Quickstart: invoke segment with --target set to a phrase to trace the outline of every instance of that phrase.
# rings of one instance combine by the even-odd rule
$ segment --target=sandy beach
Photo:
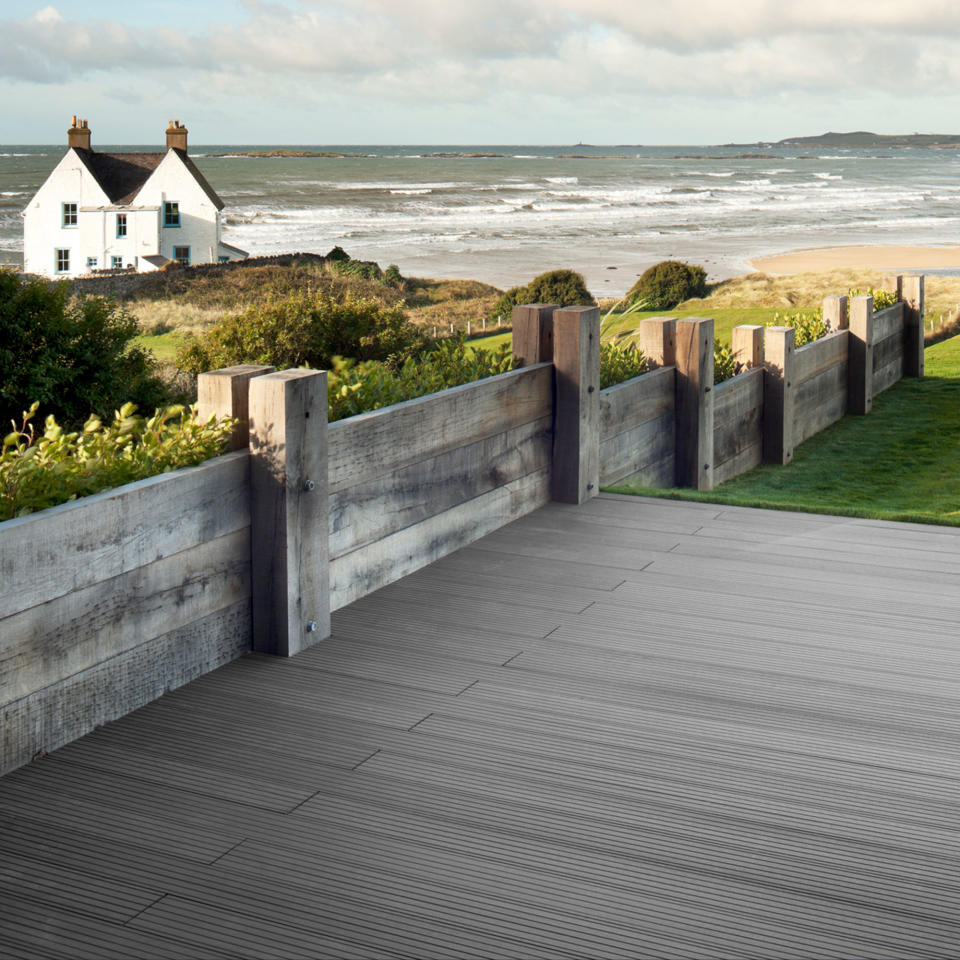
[[[939,247],[878,245],[862,245],[804,249],[774,256],[751,259],[750,264],[759,272],[778,275],[787,275],[809,272],[819,272],[844,268],[898,271],[917,271],[955,268],[960,269],[960,246]]]

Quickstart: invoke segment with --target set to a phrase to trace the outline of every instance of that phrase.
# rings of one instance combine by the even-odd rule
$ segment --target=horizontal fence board
[[[553,406],[553,364],[538,364],[332,423],[329,428],[328,469],[330,495],[354,485],[390,473],[400,466],[417,462],[551,414]]]
[[[552,417],[547,416],[509,430],[397,469],[391,473],[349,486],[330,497],[330,556],[335,559],[372,542],[415,524],[518,478],[550,466],[552,457]]]
[[[39,751],[52,751],[103,724],[123,716],[174,689],[232,660],[250,648],[250,605],[247,597],[240,601],[137,646],[3,707],[0,728],[0,774],[26,763]]]
[[[843,417],[847,407],[847,362],[827,370],[801,384],[796,393],[794,431],[794,443],[797,445]]]
[[[244,451],[206,461],[198,466],[163,474],[0,524],[0,618],[132,570],[249,525],[248,483],[249,457]]]
[[[873,376],[873,395],[876,396],[898,382],[903,377],[903,358],[900,356],[892,362],[881,368],[875,368]]]
[[[742,469],[751,469],[754,464],[751,457],[739,458],[742,451],[762,444],[763,389],[764,381],[763,368],[755,368],[719,384],[714,389],[714,434],[713,481],[718,483],[735,475],[729,471],[735,468],[735,464],[720,472],[722,479],[718,479],[718,471],[721,465],[735,460],[737,464],[750,463]]]
[[[893,336],[902,337],[904,318],[904,305],[901,301],[893,306],[877,312],[873,316],[874,339],[876,343]]]
[[[83,671],[154,638],[250,597],[250,528],[244,528],[198,546],[23,611],[0,621],[0,704],[8,703]]]
[[[675,398],[675,367],[669,366],[658,369],[605,389],[600,392],[600,438],[602,442],[661,416],[674,408]]]
[[[736,454],[715,465],[713,481],[716,486],[752,469],[762,462],[762,439],[740,448]]]
[[[891,365],[897,365],[902,373],[904,353],[904,344],[902,335],[895,335],[875,343],[873,368],[875,372]]]
[[[675,419],[672,409],[667,412],[636,427],[600,441],[600,484],[605,485],[614,483],[630,475],[649,471],[652,466],[661,464],[668,456],[672,462],[675,440]],[[671,468],[670,482],[666,485],[673,486],[673,477]]]
[[[847,362],[848,358],[848,343],[849,331],[845,329],[827,335],[795,350],[793,360],[793,383],[796,387],[834,367]]]
[[[333,561],[330,568],[331,610],[335,610],[444,556],[548,502],[550,498],[550,469],[546,468],[518,479]]]

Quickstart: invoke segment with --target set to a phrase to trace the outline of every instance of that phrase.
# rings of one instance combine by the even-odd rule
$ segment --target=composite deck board
[[[603,494],[580,506],[551,504],[334,614],[332,637],[291,660],[249,655],[0,780],[0,957],[602,957],[954,958],[960,954],[960,843],[954,826],[960,794],[960,645],[960,530]]]

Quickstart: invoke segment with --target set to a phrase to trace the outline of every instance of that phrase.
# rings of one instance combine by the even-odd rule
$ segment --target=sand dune
[[[764,273],[785,275],[843,268],[886,270],[897,272],[950,268],[960,268],[960,246],[936,247],[873,245],[814,248],[794,251],[774,256],[757,258],[749,261],[756,270]]]

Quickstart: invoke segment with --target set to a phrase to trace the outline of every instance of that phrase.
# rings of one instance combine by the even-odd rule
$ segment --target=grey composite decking
[[[960,957],[960,530],[603,495],[579,508],[552,504],[334,615],[333,638],[291,660],[249,655],[0,780],[0,957],[437,957],[883,958]]]

